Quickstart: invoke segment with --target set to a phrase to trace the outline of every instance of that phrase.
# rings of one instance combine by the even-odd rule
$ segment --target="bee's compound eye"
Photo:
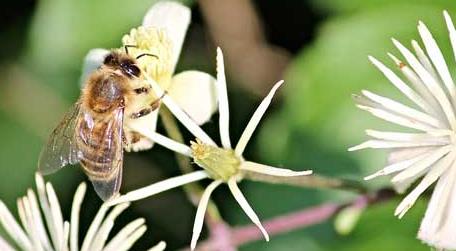
[[[128,74],[132,76],[139,77],[140,75],[140,69],[134,64],[123,64],[122,67],[123,70]]]

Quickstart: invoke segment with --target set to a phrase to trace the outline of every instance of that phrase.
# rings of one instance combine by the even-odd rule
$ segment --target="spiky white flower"
[[[192,142],[190,147],[172,140],[155,132],[142,132],[140,127],[136,129],[157,143],[177,152],[193,158],[194,162],[204,169],[165,180],[131,192],[114,199],[111,203],[114,204],[138,200],[176,187],[207,178],[211,178],[215,180],[207,187],[202,196],[198,206],[194,224],[191,248],[194,249],[202,229],[205,213],[211,193],[222,183],[226,183],[237,202],[252,221],[262,232],[267,241],[269,238],[258,217],[249,204],[236,184],[242,180],[244,171],[261,173],[276,176],[292,176],[309,175],[313,171],[295,171],[265,165],[245,160],[242,155],[247,144],[265,112],[278,88],[282,85],[283,81],[276,83],[254,113],[234,149],[232,148],[229,133],[229,111],[222,51],[218,48],[217,53],[217,91],[219,103],[219,128],[222,147],[217,146],[214,142],[175,102],[172,98],[166,95],[162,99],[164,103],[176,117],[196,138],[196,142]],[[156,93],[165,94],[159,85],[150,79]]]
[[[121,39],[123,46],[120,50],[128,49],[128,54],[134,57],[147,54],[152,56],[145,56],[138,58],[137,62],[144,75],[152,79],[168,92],[168,93],[192,119],[200,125],[208,121],[217,108],[217,103],[215,91],[215,79],[210,75],[201,71],[191,70],[175,74],[175,70],[187,30],[190,23],[191,13],[189,8],[177,2],[169,1],[159,1],[150,8],[144,17],[142,26],[133,29]],[[141,127],[142,131],[155,132],[158,115],[158,108],[147,115],[142,117],[133,119],[126,116],[124,120],[124,127],[125,137],[130,144],[124,145],[127,151],[137,151],[150,149],[154,142],[142,135],[137,135],[137,131],[130,129],[134,127]],[[110,51],[98,48],[90,50],[85,59],[81,80],[83,84],[88,75],[102,64],[105,57]],[[161,97],[152,91],[137,96],[128,109],[137,112]],[[140,80],[130,83],[138,86],[134,88],[149,86],[148,81]]]
[[[418,238],[431,245],[441,249],[456,249],[456,240],[453,236],[456,232],[456,119],[455,111],[456,107],[456,87],[442,53],[426,25],[420,21],[418,25],[418,30],[424,45],[424,51],[416,40],[411,42],[415,55],[397,40],[393,39],[394,44],[406,60],[407,65],[391,54],[388,54],[399,68],[407,81],[404,81],[379,61],[370,56],[370,60],[411,102],[415,108],[365,90],[361,92],[363,96],[354,96],[359,108],[389,122],[409,128],[416,132],[393,132],[370,130],[366,130],[366,134],[374,138],[350,149],[351,151],[367,148],[377,148],[390,149],[390,153],[387,166],[373,175],[366,177],[366,180],[385,175],[392,175],[392,183],[399,192],[403,192],[419,179],[422,178],[415,188],[407,195],[395,210],[395,214],[400,218],[410,209],[421,194],[436,181],[435,188],[419,230]],[[444,11],[444,15],[448,30],[453,51],[456,57],[456,31],[448,13]]]
[[[79,250],[84,251],[114,251],[129,250],[134,243],[146,232],[145,220],[141,218],[135,220],[129,223],[112,238],[108,242],[108,237],[118,215],[128,207],[130,203],[123,203],[116,206],[106,215],[110,208],[106,203],[102,205],[92,222],[85,236],[82,244],[80,248],[78,243],[79,227],[79,215],[83,199],[86,191],[86,187],[85,183],[81,183],[78,187],[75,193],[71,211],[71,221],[64,221],[59,203],[53,187],[50,183],[45,183],[42,177],[36,173],[36,181],[38,196],[30,189],[27,191],[27,195],[18,199],[18,210],[20,221],[22,226],[15,220],[12,214],[0,199],[0,222],[4,229],[11,239],[15,242],[15,246],[12,245],[5,239],[0,236],[0,250],[5,251],[12,251],[16,250],[16,245],[20,250],[29,251],[66,251],[68,250],[75,251]],[[162,251],[166,246],[164,242],[161,242],[148,251]]]

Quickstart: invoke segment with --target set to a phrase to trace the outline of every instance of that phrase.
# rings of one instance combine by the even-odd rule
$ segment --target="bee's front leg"
[[[129,116],[133,119],[136,119],[147,115],[158,108],[161,100],[166,93],[166,91],[161,97],[151,102],[148,107],[144,108],[139,111],[132,114]],[[140,87],[139,89],[141,89]]]

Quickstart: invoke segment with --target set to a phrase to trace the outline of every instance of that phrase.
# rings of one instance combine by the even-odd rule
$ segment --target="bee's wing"
[[[123,120],[124,108],[118,108],[113,112],[105,123],[102,130],[94,130],[86,135],[90,143],[92,137],[97,142],[96,157],[89,157],[90,163],[95,163],[92,168],[88,165],[85,167],[91,169],[87,173],[99,197],[105,201],[118,193],[120,188],[122,178],[123,158]],[[88,155],[92,155],[94,153],[88,153]]]
[[[69,164],[76,164],[79,160],[79,152],[75,138],[75,128],[80,112],[80,105],[78,101],[66,114],[64,118],[51,134],[47,143],[42,150],[39,158],[38,167],[38,171],[43,174],[50,174]]]

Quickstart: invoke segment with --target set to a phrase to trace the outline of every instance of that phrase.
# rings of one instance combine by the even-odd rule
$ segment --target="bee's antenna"
[[[154,58],[158,59],[160,58],[156,55],[148,53],[144,53],[139,55],[135,58],[138,59],[142,57],[147,56],[156,57]]]
[[[124,48],[127,55],[129,55],[128,47],[129,49],[130,47],[133,48],[137,48],[137,45],[124,45]]]

